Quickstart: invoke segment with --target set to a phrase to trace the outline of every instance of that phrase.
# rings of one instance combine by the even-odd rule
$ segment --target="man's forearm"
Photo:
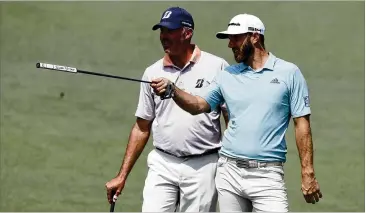
[[[139,130],[136,123],[129,137],[129,141],[127,146],[126,151],[118,176],[120,178],[125,182],[127,178],[137,160],[141,154],[145,146],[146,145],[150,135],[150,131],[144,132]]]
[[[303,126],[299,126],[297,127],[296,128],[296,141],[300,159],[302,176],[303,175],[314,175],[313,158],[313,149],[312,136],[310,127]]]
[[[312,135],[310,125],[310,115],[305,115],[305,116],[294,118],[295,128],[296,142],[299,153],[300,160],[301,164],[301,189],[305,199],[307,203],[314,203],[319,201],[319,198],[322,198],[322,193],[320,192],[320,188],[315,176],[315,173],[313,163],[313,148]]]
[[[175,86],[173,99],[175,102],[179,107],[193,115],[196,115],[205,112],[205,110],[203,106],[200,106],[200,104],[197,97],[185,92],[177,87],[176,88]]]

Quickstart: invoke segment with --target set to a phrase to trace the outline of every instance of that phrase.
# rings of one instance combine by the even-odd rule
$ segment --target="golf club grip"
[[[73,67],[63,66],[64,65],[59,65],[44,63],[38,63],[40,62],[36,63],[36,67],[39,68],[48,69],[52,70],[68,72],[77,73],[77,69]]]
[[[107,74],[101,73],[93,72],[82,70],[77,69],[77,68],[60,65],[51,64],[45,63],[38,63],[40,62],[36,63],[36,67],[39,68],[52,70],[68,72],[76,73],[80,73],[98,76],[101,76],[111,78],[126,80],[138,82],[147,83],[151,83],[150,81],[146,81],[138,79],[131,78],[118,76],[114,75]]]
[[[110,205],[110,212],[114,212],[115,202],[111,202],[113,203]]]

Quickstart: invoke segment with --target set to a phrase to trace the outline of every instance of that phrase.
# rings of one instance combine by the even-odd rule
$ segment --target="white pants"
[[[218,196],[220,212],[249,212],[253,211],[258,212],[288,212],[288,205],[287,194],[284,179],[284,173],[283,166],[278,166],[255,168],[238,168],[234,160],[220,155],[218,162],[216,178],[215,180],[218,192]]]
[[[216,211],[217,199],[217,192],[215,184],[215,177],[217,165],[218,154],[211,154],[199,157],[189,158],[178,158],[154,149],[149,154],[147,160],[148,168],[149,168],[143,192],[143,199],[142,212],[172,212],[176,211],[183,212],[209,212]]]

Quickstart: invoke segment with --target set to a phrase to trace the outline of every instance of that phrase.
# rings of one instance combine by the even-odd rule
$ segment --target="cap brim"
[[[220,31],[222,32],[218,32],[216,35],[217,38],[220,39],[228,39],[229,35],[238,35],[248,33],[248,31],[240,32],[241,31],[237,32],[233,31],[232,32],[226,31]]]
[[[229,35],[228,31],[221,31],[223,32],[218,32],[216,35],[217,38],[220,39],[227,39]]]
[[[169,22],[161,22],[153,26],[152,30],[156,30],[162,28],[160,27],[165,27],[169,29],[174,30],[179,28],[182,27],[180,24]]]

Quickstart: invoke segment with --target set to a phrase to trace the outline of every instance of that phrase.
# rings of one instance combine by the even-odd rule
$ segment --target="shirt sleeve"
[[[140,83],[140,90],[138,103],[137,108],[135,114],[136,117],[138,117],[142,118],[146,120],[153,120],[155,117],[155,105],[153,95],[149,84],[145,83]],[[146,70],[141,80],[149,81],[151,81],[150,80],[147,75]]]
[[[213,110],[217,109],[218,105],[222,105],[224,102],[221,91],[220,86],[220,78],[223,72],[222,71],[217,73],[210,85],[206,88],[199,94],[198,95],[204,99],[210,106],[210,111],[215,111]]]
[[[291,114],[293,118],[298,117],[304,116],[308,114],[311,114],[310,105],[309,93],[308,88],[306,81],[299,68],[298,69],[297,66],[295,71],[290,79],[290,98]]]

